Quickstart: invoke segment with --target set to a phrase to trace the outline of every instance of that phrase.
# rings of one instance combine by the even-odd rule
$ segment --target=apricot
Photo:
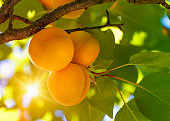
[[[67,67],[62,70],[53,72],[52,71],[50,75],[47,83],[49,91],[54,100],[60,104],[64,105],[65,106],[71,106],[75,105],[79,103],[85,98],[90,87],[90,79],[87,71],[86,68],[80,65],[70,63]]]
[[[46,8],[44,9],[48,9],[48,10],[52,8],[53,4],[52,5],[52,0],[39,0],[39,2]]]
[[[47,9],[54,9],[58,7],[72,2],[76,0],[39,0],[42,5]],[[63,18],[70,19],[75,19],[81,16],[81,15],[85,10],[84,9],[80,9],[80,10],[73,11],[63,16]]]
[[[63,18],[70,19],[75,19],[81,16],[82,14],[85,10],[84,9],[80,9],[80,10],[73,11],[63,16]],[[76,1],[74,0],[52,0],[55,2],[53,2],[55,6],[55,8],[56,8],[63,5]]]
[[[80,64],[86,66],[88,66],[93,63],[96,59],[99,53],[100,47],[98,41],[93,37],[92,36],[90,33],[83,31],[78,31],[70,33],[70,36],[73,42],[74,48],[74,55],[72,61],[74,63]]]
[[[74,50],[73,43],[69,35],[63,30],[59,28],[55,27],[50,27],[52,28],[47,28],[42,30],[35,35],[30,42],[29,46],[28,51],[30,58],[34,65],[41,69],[48,71],[57,71],[62,69],[66,67],[71,61],[73,56]]]

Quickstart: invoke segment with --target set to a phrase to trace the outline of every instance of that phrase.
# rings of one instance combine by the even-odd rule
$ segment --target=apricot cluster
[[[39,1],[46,9],[51,10],[49,9],[54,9],[60,6],[70,3],[76,1],[74,0],[39,0]],[[85,10],[84,9],[80,9],[80,10],[73,11],[63,16],[63,18],[71,19],[75,19],[81,16],[81,15]]]
[[[30,42],[28,50],[29,55],[31,60],[34,65],[41,69],[46,71],[50,71],[48,82],[48,88],[51,95],[54,99],[56,101],[61,104],[66,106],[70,106],[75,105],[79,103],[85,98],[90,87],[90,78],[87,69],[84,67],[88,66],[94,62],[98,55],[100,48],[98,41],[90,34],[87,32],[83,31],[79,31],[73,32],[69,34],[63,30],[59,28],[55,27],[50,27],[52,28],[47,28],[42,30],[35,35]]]

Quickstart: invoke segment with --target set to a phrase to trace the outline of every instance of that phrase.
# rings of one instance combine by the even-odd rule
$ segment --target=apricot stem
[[[96,83],[96,76],[94,76],[95,78],[94,80],[91,76],[89,76],[93,83],[95,84]]]

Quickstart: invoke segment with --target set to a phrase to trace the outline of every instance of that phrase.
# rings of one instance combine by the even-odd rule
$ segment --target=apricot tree
[[[71,121],[98,121],[114,119],[116,121],[170,121],[170,76],[169,72],[170,62],[170,28],[167,23],[170,22],[170,0],[0,0],[0,59],[0,110],[0,120],[7,121],[17,120],[24,121],[39,120],[37,119],[56,121],[64,120]],[[11,112],[15,112],[15,116]]]

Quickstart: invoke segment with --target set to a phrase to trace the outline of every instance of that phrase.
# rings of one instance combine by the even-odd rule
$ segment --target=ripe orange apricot
[[[39,1],[46,9],[50,9],[53,8],[52,5],[53,7],[52,0],[39,0]]]
[[[93,37],[92,36],[90,33],[83,31],[78,31],[70,33],[70,36],[73,42],[74,48],[74,54],[72,62],[75,63],[80,64],[86,66],[87,66],[93,63],[97,57],[99,53],[100,47],[100,46],[97,40]]]
[[[90,79],[87,71],[86,68],[83,67],[79,65],[70,63],[67,67],[62,70],[58,71],[52,72],[51,73],[48,80],[48,88],[50,93],[54,100],[60,104],[64,105],[65,106],[71,106],[75,105],[79,103],[85,98],[90,87]]]
[[[54,9],[58,7],[72,2],[76,0],[39,0],[42,5],[47,9]],[[63,16],[63,18],[71,19],[75,19],[81,16],[81,15],[85,10],[84,9],[80,9],[80,10],[73,11]]]
[[[35,35],[30,42],[28,50],[29,55],[33,64],[41,69],[49,71],[57,71],[62,69],[66,67],[71,61],[73,56],[74,50],[73,44],[71,39],[69,35],[63,30],[59,28],[55,27],[50,27],[52,28],[47,28],[42,30]]]

